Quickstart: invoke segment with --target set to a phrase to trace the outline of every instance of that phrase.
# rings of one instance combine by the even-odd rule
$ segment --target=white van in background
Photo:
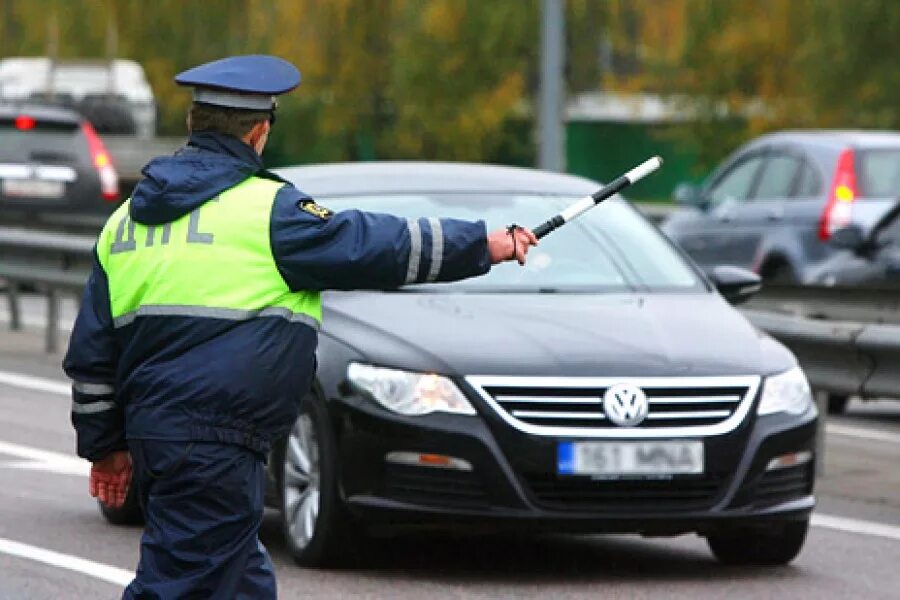
[[[73,59],[55,60],[45,57],[13,57],[0,59],[0,101],[13,102],[19,101],[48,102],[72,108],[82,113],[100,133],[132,134],[145,138],[153,137],[156,132],[157,111],[154,96],[140,64],[132,60]]]

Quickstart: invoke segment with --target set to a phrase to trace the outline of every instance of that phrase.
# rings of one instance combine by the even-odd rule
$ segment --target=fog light
[[[465,471],[473,471],[471,463],[462,459],[439,454],[397,451],[386,453],[385,458],[386,462],[414,466],[450,469]]]
[[[792,453],[783,455],[770,460],[766,468],[767,471],[782,469],[800,465],[810,462],[812,458],[812,451],[802,451],[800,452]]]

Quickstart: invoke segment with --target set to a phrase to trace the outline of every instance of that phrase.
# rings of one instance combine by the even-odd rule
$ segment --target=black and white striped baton
[[[593,194],[575,202],[557,215],[536,227],[532,231],[538,239],[542,238],[552,231],[573,220],[588,210],[632,184],[657,170],[663,164],[662,157],[656,156],[649,159],[616,179]]]

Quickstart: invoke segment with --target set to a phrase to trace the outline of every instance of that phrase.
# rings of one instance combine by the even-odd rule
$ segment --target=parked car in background
[[[697,532],[706,537],[714,554],[725,563],[784,564],[802,549],[813,504],[816,411],[806,379],[788,349],[754,329],[729,303],[745,300],[759,287],[759,278],[746,270],[718,268],[709,280],[627,202],[614,197],[532,248],[526,266],[497,265],[484,277],[448,284],[409,286],[397,290],[325,293],[316,382],[289,437],[270,456],[270,503],[279,508],[287,546],[301,564],[318,565],[344,557],[356,548],[352,538],[371,525],[446,528],[465,533],[491,528],[564,532],[632,532],[655,536]],[[332,210],[359,209],[394,213],[433,230],[438,216],[485,220],[490,230],[513,222],[537,224],[600,187],[596,182],[561,174],[495,166],[422,163],[365,163],[281,168],[278,173]],[[424,257],[440,256],[439,246],[420,250]],[[122,511],[103,510],[110,520],[121,521]]]
[[[31,104],[0,105],[0,223],[34,225],[42,223],[78,226],[96,226],[103,223],[116,206],[119,199],[118,176],[103,143],[89,122],[73,111],[56,107]]]
[[[835,232],[830,241],[831,245],[839,250],[811,271],[807,281],[814,284],[832,286],[863,286],[900,288],[900,202],[872,228],[868,231],[856,224],[852,224]]]
[[[140,64],[132,60],[120,59],[107,60],[85,59],[52,59],[45,57],[10,57],[0,60],[0,101],[25,101],[51,103],[75,110],[89,120],[100,134],[121,134],[149,138],[156,134],[157,109],[153,93]]]
[[[700,187],[683,184],[676,189],[675,199],[681,206],[663,225],[663,230],[704,268],[719,264],[739,265],[756,271],[767,281],[800,282],[806,279],[812,266],[830,256],[835,250],[826,243],[835,231],[853,222],[870,228],[893,206],[900,193],[900,132],[854,131],[785,131],[759,137],[737,150]]]

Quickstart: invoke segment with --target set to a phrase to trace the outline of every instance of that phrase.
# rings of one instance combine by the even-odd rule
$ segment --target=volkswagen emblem
[[[605,415],[616,425],[626,427],[636,426],[645,420],[649,411],[649,404],[646,396],[640,387],[629,384],[616,384],[607,389],[603,398],[603,407]]]

